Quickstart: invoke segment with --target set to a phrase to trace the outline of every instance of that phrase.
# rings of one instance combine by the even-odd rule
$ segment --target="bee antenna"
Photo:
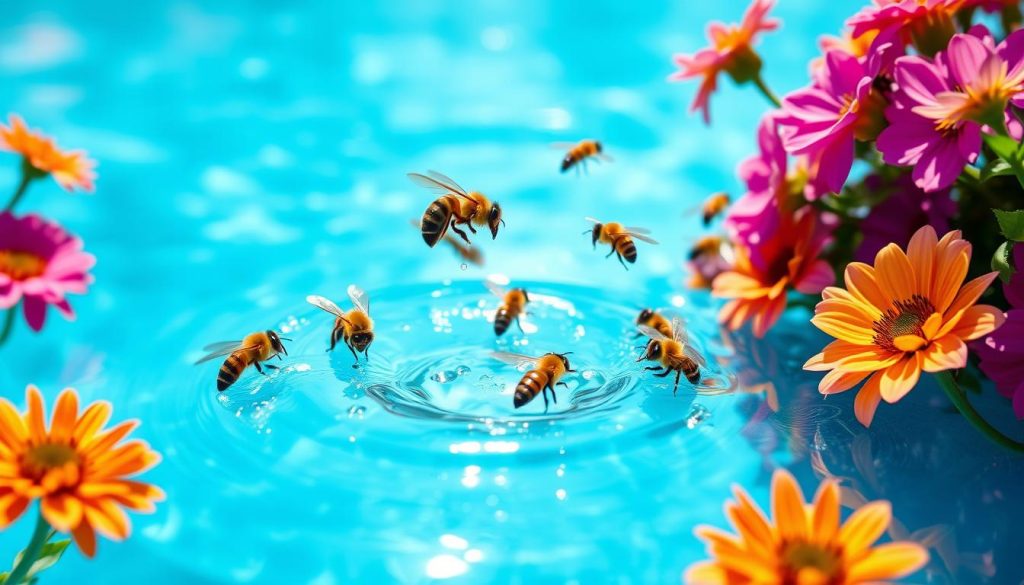
[[[279,339],[284,341],[288,341],[290,342],[294,340],[292,338],[282,337],[279,336]]]

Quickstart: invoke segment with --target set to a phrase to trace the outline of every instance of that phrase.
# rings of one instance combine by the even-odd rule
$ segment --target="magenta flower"
[[[793,92],[783,100],[783,112],[777,119],[785,149],[792,155],[807,155],[812,186],[816,192],[839,192],[847,180],[854,159],[855,139],[868,140],[876,136],[884,98],[872,87],[880,62],[876,59],[868,59],[865,63],[851,55],[838,51],[831,51],[825,55],[825,66],[818,74],[810,87]]]
[[[739,241],[749,246],[756,246],[772,233],[779,222],[781,201],[785,198],[787,187],[787,156],[778,133],[774,115],[770,113],[763,118],[758,128],[758,144],[760,152],[742,162],[737,169],[739,176],[747,184],[747,192],[731,206],[725,220],[725,226],[733,240]]]
[[[913,41],[918,48],[924,52],[932,54],[943,47],[955,30],[952,19],[956,12],[967,4],[965,0],[875,0],[846,21],[846,26],[850,27],[854,38],[873,33],[888,33],[897,34],[903,42]]]
[[[777,29],[780,21],[766,18],[776,0],[753,0],[739,25],[728,25],[718,22],[709,23],[706,35],[711,42],[711,47],[702,49],[693,55],[676,54],[673,58],[681,70],[669,76],[669,81],[679,81],[695,77],[702,77],[701,84],[689,111],[702,111],[705,123],[710,123],[709,99],[717,87],[717,77],[720,72],[727,72],[738,84],[753,80],[760,73],[761,59],[752,49],[758,33]]]
[[[34,331],[42,330],[48,305],[53,305],[69,320],[74,318],[74,313],[66,298],[67,294],[84,294],[93,279],[87,272],[95,263],[95,257],[83,251],[82,240],[69,234],[59,225],[32,214],[18,218],[9,212],[2,212],[0,216],[0,309],[10,309],[23,300],[25,320]]]
[[[948,232],[950,228],[949,221],[957,212],[957,205],[951,198],[949,189],[933,193],[927,193],[916,187],[908,175],[903,174],[893,184],[884,184],[876,174],[865,179],[865,186],[873,192],[892,191],[886,200],[875,206],[860,224],[863,239],[855,253],[855,260],[871,264],[879,251],[890,243],[905,245],[921,226],[931,225],[938,234]]]
[[[899,90],[885,114],[891,125],[879,135],[877,146],[888,164],[914,166],[913,176],[916,184],[928,192],[951,186],[965,165],[976,161],[981,145],[982,124],[995,116],[1004,117],[1008,103],[1024,104],[1024,31],[1016,31],[997,47],[986,28],[979,24],[967,34],[956,34],[950,41],[947,51],[937,54],[934,60],[916,56],[902,57],[895,62],[895,77]]]
[[[1014,412],[1018,419],[1024,419],[1024,342],[1024,263],[1024,244],[1015,244],[1013,251],[1013,257],[1016,271],[1008,283],[1004,284],[1004,293],[1012,308],[1006,314],[1006,320],[1002,326],[983,339],[971,344],[981,359],[980,368],[996,385],[998,391],[1004,396],[1011,399]]]

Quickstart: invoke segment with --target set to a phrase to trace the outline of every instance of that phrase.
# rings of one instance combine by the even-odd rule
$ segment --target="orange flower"
[[[1003,312],[993,306],[974,304],[997,275],[993,272],[964,283],[971,255],[971,244],[961,238],[959,231],[949,232],[939,241],[932,226],[923,226],[911,238],[906,254],[897,244],[890,244],[877,253],[874,267],[858,262],[850,263],[845,272],[846,289],[831,286],[823,291],[823,299],[816,307],[812,323],[836,339],[803,365],[806,370],[829,371],[820,382],[819,391],[825,395],[848,390],[867,378],[855,401],[856,416],[863,425],[869,425],[881,399],[895,404],[917,384],[921,371],[936,372],[965,367],[967,359],[967,347],[964,342],[982,337],[997,328],[1004,320]]]
[[[779,318],[786,306],[786,291],[793,289],[805,294],[815,294],[834,281],[834,273],[828,263],[818,257],[828,238],[827,232],[810,209],[804,208],[795,221],[784,217],[775,233],[755,248],[735,244],[735,263],[732,269],[717,276],[712,284],[714,297],[732,299],[725,304],[719,314],[719,321],[732,330],[738,330],[748,321],[753,321],[753,332],[757,338],[763,337]]]
[[[92,403],[79,417],[77,391],[65,389],[57,399],[48,432],[46,428],[44,401],[37,387],[29,386],[26,391],[27,411],[22,417],[8,400],[0,398],[0,528],[5,528],[22,515],[32,501],[39,500],[42,516],[56,530],[70,533],[85,556],[93,557],[96,547],[95,531],[113,540],[122,540],[130,534],[130,522],[121,507],[143,512],[153,512],[155,501],[163,500],[163,492],[158,487],[125,478],[149,469],[159,461],[159,456],[140,440],[119,443],[137,426],[137,421],[126,421],[106,431],[102,429],[111,414],[111,405],[103,401]]]
[[[890,503],[886,501],[873,502],[858,510],[841,525],[838,483],[829,480],[822,483],[812,503],[806,504],[798,484],[787,471],[779,470],[774,473],[772,484],[772,523],[740,487],[734,487],[735,502],[725,503],[725,514],[739,534],[734,535],[710,526],[699,526],[694,532],[707,543],[709,555],[714,559],[690,565],[684,576],[684,582],[702,585],[725,584],[785,584],[848,585],[866,583],[881,583],[913,573],[928,561],[928,552],[918,544],[910,542],[895,542],[874,546],[892,520]]]
[[[16,152],[23,156],[26,164],[41,175],[51,175],[66,190],[70,192],[77,188],[90,192],[94,191],[94,182],[96,175],[93,169],[96,163],[88,158],[83,151],[63,151],[58,148],[52,139],[28,128],[20,117],[12,114],[10,118],[10,128],[0,125],[0,149]]]

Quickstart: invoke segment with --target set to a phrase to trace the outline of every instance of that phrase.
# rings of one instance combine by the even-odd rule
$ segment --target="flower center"
[[[877,346],[892,351],[901,351],[894,343],[894,339],[906,335],[916,335],[920,337],[925,337],[922,327],[929,317],[935,312],[935,308],[927,298],[915,294],[910,299],[897,301],[872,325],[875,333],[873,340]]]
[[[29,476],[39,480],[49,470],[63,467],[69,464],[77,464],[81,461],[78,452],[71,446],[64,443],[44,443],[30,448],[25,454],[23,460],[23,467]]]
[[[783,583],[790,584],[803,583],[813,583],[823,585],[842,582],[842,564],[841,551],[831,548],[799,540],[789,542],[784,544],[780,556],[782,562],[784,574]]]
[[[15,281],[20,281],[39,276],[44,273],[48,262],[44,258],[32,253],[13,250],[6,250],[0,249],[0,272],[5,274]]]

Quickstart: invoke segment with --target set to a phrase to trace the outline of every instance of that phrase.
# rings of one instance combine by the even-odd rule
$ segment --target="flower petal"
[[[880,382],[880,395],[886,402],[895,403],[913,389],[919,379],[921,368],[922,357],[919,352],[915,352],[899,362],[889,367],[883,372]]]
[[[864,427],[869,427],[872,421],[878,405],[881,399],[880,390],[880,383],[883,372],[876,372],[867,381],[856,396],[854,405],[856,418]]]
[[[806,538],[807,526],[807,519],[802,492],[794,477],[787,471],[780,469],[774,473],[772,483],[772,514],[775,526],[782,538]]]
[[[873,548],[863,557],[855,562],[846,575],[847,582],[854,583],[887,582],[894,581],[915,572],[926,564],[929,559],[928,551],[921,545],[911,542],[893,542],[883,544]]]
[[[922,368],[925,372],[931,373],[953,369],[958,369],[966,366],[968,350],[966,345],[962,339],[955,335],[950,334],[931,342],[928,348],[921,352],[923,357]]]
[[[891,504],[887,501],[876,501],[868,504],[854,512],[842,527],[839,534],[839,540],[844,543],[845,558],[853,558],[873,545],[882,535],[891,521]]]
[[[993,331],[1005,322],[1005,316],[1003,312],[995,307],[987,305],[974,305],[966,310],[957,324],[949,333],[965,340],[972,340],[977,339]]]

